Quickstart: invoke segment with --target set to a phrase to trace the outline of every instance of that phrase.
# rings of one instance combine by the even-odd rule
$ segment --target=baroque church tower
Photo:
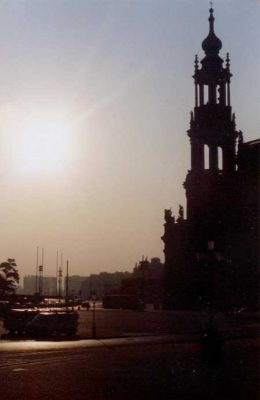
[[[205,54],[199,65],[199,58],[195,55],[195,71],[193,76],[195,85],[195,106],[191,116],[189,134],[191,150],[191,168],[188,172],[184,184],[187,201],[187,218],[184,219],[184,208],[180,206],[178,219],[173,216],[171,210],[165,210],[165,232],[162,238],[165,245],[165,302],[167,307],[182,308],[199,305],[199,301],[219,303],[219,300],[230,303],[241,303],[241,299],[247,297],[247,291],[251,292],[251,302],[255,301],[253,294],[252,281],[257,277],[259,223],[257,218],[259,214],[258,202],[259,198],[259,141],[244,143],[242,132],[236,130],[235,116],[232,112],[230,82],[231,78],[229,53],[224,61],[219,55],[223,43],[215,34],[213,8],[209,9],[209,33],[202,43],[202,48]]]
[[[211,246],[220,248],[227,225],[231,224],[232,215],[235,211],[238,194],[235,189],[234,185],[237,173],[237,159],[236,155],[238,143],[238,138],[242,142],[242,133],[236,131],[235,116],[232,112],[230,96],[230,80],[231,76],[229,55],[227,53],[225,67],[224,62],[219,56],[219,52],[222,46],[221,40],[215,35],[213,10],[211,7],[209,19],[209,34],[201,44],[206,56],[201,60],[201,69],[196,55],[195,60],[195,71],[194,75],[195,87],[195,107],[191,115],[190,128],[188,132],[191,145],[191,169],[188,173],[184,184],[187,198],[187,217],[193,224],[197,238],[197,250],[211,242]]]

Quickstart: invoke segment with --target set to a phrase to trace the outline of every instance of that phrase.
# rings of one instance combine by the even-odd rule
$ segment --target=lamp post
[[[43,292],[43,265],[41,265],[38,267],[39,271],[39,295],[42,296]]]
[[[69,262],[67,259],[67,262],[66,267],[67,265],[66,272],[66,290],[65,294],[66,293],[65,297],[66,307],[66,311],[68,311],[69,299],[69,283],[68,278],[69,280],[69,274],[68,270],[69,266]]]
[[[96,339],[96,294],[94,291],[92,294],[92,339]]]
[[[62,268],[60,267],[58,271],[58,301],[60,304],[61,300],[61,293],[62,277]]]
[[[37,245],[36,263],[36,269],[35,284],[35,294],[39,293],[38,292],[38,268],[39,268],[38,264],[39,248]]]

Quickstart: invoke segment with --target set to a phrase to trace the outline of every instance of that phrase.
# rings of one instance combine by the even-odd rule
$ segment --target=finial
[[[243,134],[241,130],[238,132],[239,145],[240,143],[240,145],[243,144]]]
[[[198,56],[196,53],[195,58],[194,64],[195,66],[195,71],[199,70],[198,69],[198,62],[199,64],[198,60]]]
[[[209,10],[210,14],[209,19],[209,29],[210,27],[209,31],[211,32],[214,32],[214,21],[215,19],[213,14],[214,10],[213,7],[213,3],[212,1],[210,2],[211,8]]]
[[[202,47],[206,54],[206,56],[218,56],[219,51],[222,47],[222,43],[220,39],[215,35],[214,30],[214,23],[215,19],[213,14],[214,10],[212,7],[213,5],[212,0],[210,3],[211,7],[209,10],[210,15],[208,19],[209,23],[209,32],[208,36],[204,39],[202,43]]]
[[[212,16],[214,15],[212,15],[214,11],[213,6],[213,1],[210,1],[210,7],[209,11]]]
[[[236,126],[236,117],[235,113],[232,113],[232,122],[234,126],[235,128]]]
[[[226,68],[229,69],[230,65],[230,61],[229,54],[228,52],[226,55]]]

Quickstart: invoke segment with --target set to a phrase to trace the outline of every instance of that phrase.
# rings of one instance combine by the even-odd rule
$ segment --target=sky
[[[194,106],[194,85],[192,77],[195,53],[202,57],[201,41],[207,36],[209,2],[205,0],[0,0],[0,215],[0,261],[15,257],[21,276],[35,273],[37,248],[44,250],[44,275],[55,275],[57,252],[63,255],[63,269],[68,258],[70,274],[88,275],[101,272],[130,271],[143,255],[149,258],[157,256],[164,260],[162,236],[164,219],[164,209],[171,208],[177,215],[179,203],[185,205],[185,193],[182,185],[190,165],[190,148],[186,131],[189,127],[189,114]],[[242,130],[246,141],[259,138],[260,82],[259,78],[260,64],[260,2],[256,0],[214,0],[215,32],[224,44],[220,55],[230,52],[232,77],[231,98],[233,110],[236,114],[237,128]]]

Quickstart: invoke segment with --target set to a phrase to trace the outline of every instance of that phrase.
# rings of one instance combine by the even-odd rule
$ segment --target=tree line
[[[1,263],[0,264],[0,299],[6,298],[6,296],[14,294],[15,291],[19,283],[19,279],[20,279],[16,264],[15,259],[9,258],[7,260]]]

